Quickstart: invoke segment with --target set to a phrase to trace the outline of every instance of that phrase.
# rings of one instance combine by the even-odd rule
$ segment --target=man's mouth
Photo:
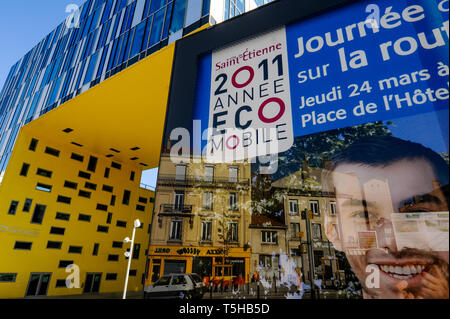
[[[394,278],[402,280],[408,279],[413,277],[419,275],[427,269],[429,265],[419,264],[383,264],[372,264],[377,266],[381,271]]]

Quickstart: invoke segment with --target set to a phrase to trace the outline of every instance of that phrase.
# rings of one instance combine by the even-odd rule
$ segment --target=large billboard
[[[177,47],[159,175],[155,211],[158,221],[152,236],[155,246],[167,241],[202,248],[205,244],[224,253],[230,247],[243,249],[236,255],[188,260],[183,270],[196,271],[211,285],[242,278],[244,282],[261,283],[269,294],[282,290],[286,298],[314,297],[317,292],[327,289],[365,298],[448,298],[448,263],[449,127],[448,123],[449,75],[449,49],[448,0],[382,1],[325,1],[317,5],[304,1],[280,1],[182,40]],[[236,257],[244,264],[240,269],[230,264]]]
[[[390,119],[448,109],[448,1],[377,1],[375,5],[370,0],[345,7],[309,20],[290,24],[213,51],[202,57],[194,118],[202,120],[202,127],[210,128],[207,142],[220,161],[222,153],[234,151],[237,159],[274,152],[275,148],[266,144],[275,144],[279,152],[284,152],[292,146],[294,137],[370,122]]]

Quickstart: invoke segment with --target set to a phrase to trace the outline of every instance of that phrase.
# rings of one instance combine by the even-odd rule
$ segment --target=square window
[[[310,203],[310,209],[313,213],[315,215],[320,215],[319,204],[320,203],[316,200],[311,200]]]
[[[229,170],[229,182],[236,183],[238,182],[238,168],[236,167],[230,167]]]
[[[23,212],[29,212],[31,208],[32,202],[34,200],[27,198],[25,201],[23,208]]]
[[[114,162],[112,162],[111,165],[111,167],[119,170],[121,169],[121,164]]]
[[[16,281],[17,273],[0,273],[0,282],[14,282]]]
[[[80,171],[79,172],[78,176],[82,178],[89,179],[90,179],[91,175],[91,174],[86,172]]]
[[[52,176],[52,171],[47,170],[39,168],[38,168],[36,173],[37,175],[49,178],[53,177]]]
[[[29,146],[29,150],[34,151],[35,151],[38,143],[38,140],[33,138],[32,139]]]
[[[42,224],[46,208],[46,205],[36,204],[33,215],[31,221],[31,223],[36,224]]]
[[[55,281],[57,282],[56,283],[55,288],[64,288],[68,287],[66,285],[66,280],[64,279],[59,279]]]
[[[31,250],[32,244],[32,242],[28,242],[16,241],[14,247],[14,249],[23,250]]]
[[[213,192],[205,192],[203,196],[203,209],[208,210],[213,210]]]
[[[14,200],[13,201],[12,200],[9,208],[8,213],[8,214],[13,215],[15,215],[17,208],[19,204],[19,202]]]
[[[132,259],[139,259],[141,244],[137,243],[135,244],[134,245],[133,254]]]
[[[272,244],[277,244],[277,232],[275,231],[263,231],[261,232],[262,238],[261,242],[263,243]]]
[[[96,190],[97,186],[98,185],[88,182],[85,183],[85,188],[92,190]]]
[[[81,221],[83,221],[90,222],[91,218],[91,216],[89,215],[83,214],[79,214],[78,220]]]
[[[204,181],[207,182],[213,182],[214,178],[214,166],[205,166],[205,170]]]
[[[131,270],[130,269],[129,274],[130,277],[138,275],[137,274],[137,270]]]
[[[106,276],[106,280],[117,280],[117,273],[107,273]]]
[[[231,242],[238,242],[238,223],[236,222],[229,222],[228,225],[228,241]]]
[[[112,246],[112,248],[123,248],[123,242],[115,241],[113,241]]]
[[[87,192],[87,191],[80,190],[78,196],[88,198],[92,197],[91,196],[91,192]]]
[[[36,190],[47,192],[51,192],[52,188],[52,186],[50,185],[45,184],[41,183],[38,183],[36,187]]]
[[[59,157],[60,151],[56,149],[50,147],[46,147],[45,152],[47,154],[57,157]]]
[[[47,246],[46,248],[49,249],[61,249],[62,245],[62,242],[58,241],[48,241]]]
[[[173,220],[171,223],[170,235],[169,239],[172,240],[181,240],[182,226],[182,221],[180,220]]]
[[[318,239],[319,241],[322,237],[321,232],[321,225],[316,223],[313,223],[312,226],[312,235],[313,239]]]
[[[238,210],[238,194],[236,193],[230,193],[229,196],[229,210],[236,211]]]
[[[118,220],[116,223],[117,228],[118,227],[122,227],[126,228],[127,223],[126,221],[122,221]]]
[[[108,254],[108,261],[118,261],[119,259],[119,255],[114,255],[110,254],[109,256]]]
[[[84,146],[80,144],[75,142],[71,142],[71,144],[72,144],[79,147],[83,147]]]
[[[65,260],[60,260],[58,267],[59,268],[65,268],[70,265],[74,263],[73,261]]]
[[[123,199],[122,204],[127,205],[129,205],[131,192],[128,190],[124,190]]]
[[[112,186],[104,185],[103,184],[102,190],[108,192],[113,192],[113,188]]]
[[[212,236],[212,221],[203,221],[202,224],[202,230],[201,237],[201,241],[207,241],[207,242],[211,241]]]
[[[104,226],[98,225],[97,230],[97,232],[101,232],[108,233],[109,229],[109,227],[108,226]]]
[[[300,223],[291,223],[290,225],[291,233],[291,238],[293,239],[297,239],[301,237],[299,235],[300,231]]]
[[[63,220],[65,221],[69,221],[70,217],[70,214],[58,212],[57,211],[55,219]]]
[[[108,210],[108,206],[103,204],[98,203],[96,207],[97,210],[106,211]]]
[[[20,176],[24,176],[26,177],[30,166],[31,165],[27,163],[23,163],[20,173]]]
[[[71,155],[71,159],[81,162],[83,162],[84,158],[83,156],[75,153],[72,153]]]
[[[98,256],[99,247],[99,243],[95,243],[94,246],[92,255],[94,256]]]
[[[298,209],[298,201],[296,200],[289,200],[289,213],[292,215],[298,215],[299,210]]]
[[[50,234],[60,235],[64,235],[65,232],[65,228],[57,227],[51,227],[50,232]]]
[[[112,213],[108,213],[107,219],[106,223],[109,224],[111,224],[113,214]]]
[[[64,187],[73,189],[77,189],[77,183],[68,181],[66,181],[65,180]]]
[[[182,181],[186,180],[186,165],[184,164],[178,164],[176,167],[176,177],[175,177],[177,181]]]
[[[57,200],[57,202],[68,204],[72,203],[71,202],[71,198],[69,197],[58,195]]]
[[[336,215],[336,202],[330,202],[330,215]]]
[[[80,246],[69,246],[69,248],[68,252],[70,253],[74,253],[81,254],[82,252],[82,247]]]
[[[93,172],[95,172],[98,160],[98,158],[91,156],[90,156],[88,164],[88,166],[87,170]]]

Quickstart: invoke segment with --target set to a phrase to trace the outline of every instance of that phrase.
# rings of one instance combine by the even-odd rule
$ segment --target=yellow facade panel
[[[55,143],[34,135],[35,131],[25,128],[20,132],[6,173],[0,187],[0,274],[16,273],[15,282],[0,282],[0,298],[18,298],[25,297],[33,273],[50,274],[45,294],[49,296],[82,294],[89,282],[88,273],[101,273],[98,292],[120,292],[123,288],[127,263],[124,253],[131,244],[121,244],[125,237],[131,237],[134,219],[139,219],[144,225],[136,230],[135,243],[140,245],[138,259],[132,259],[131,270],[135,270],[136,275],[130,276],[128,287],[130,291],[142,290],[142,279],[145,272],[146,260],[145,252],[148,246],[148,231],[153,209],[154,192],[140,187],[141,168],[130,163],[115,162],[120,165],[120,169],[112,166],[114,159],[110,159],[69,143]],[[78,265],[80,288],[69,289],[63,285],[65,279],[73,272],[66,272],[64,261]],[[93,172],[88,170],[91,156],[98,158]],[[125,191],[131,192],[128,204],[123,204]],[[38,141],[34,151],[29,149],[32,138]],[[45,153],[49,146],[53,152],[59,151],[58,156]],[[60,248],[48,248],[49,240],[54,245],[60,242]],[[29,165],[25,176],[21,176],[24,163]],[[39,287],[45,287],[45,278],[40,278]],[[80,171],[91,176],[87,179],[79,176]],[[45,207],[44,213],[40,215],[38,207]],[[55,229],[60,232],[64,230],[64,234],[52,234]],[[87,292],[98,290],[91,285]],[[94,248],[98,243],[98,252],[94,256]],[[115,280],[106,280],[107,273],[109,278],[116,276]],[[105,178],[105,172],[108,168],[110,174]],[[29,294],[34,293],[30,284]],[[72,159],[74,153],[78,159]],[[69,199],[70,203],[61,202]]]

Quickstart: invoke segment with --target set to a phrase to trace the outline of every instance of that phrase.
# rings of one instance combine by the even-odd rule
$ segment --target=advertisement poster
[[[315,247],[308,253],[294,241],[295,235],[285,237],[286,247],[260,251],[259,258],[251,268],[269,284],[275,277],[280,283],[288,279],[283,274],[295,268],[303,274],[304,282],[321,288],[339,285],[340,271],[345,272],[345,285],[357,281],[364,298],[433,298],[446,295],[448,284],[448,172],[449,41],[448,1],[419,1],[395,1],[361,2],[303,21],[286,25],[265,33],[227,45],[201,57],[199,65],[193,119],[199,121],[203,131],[201,156],[206,163],[239,163],[251,169],[251,224],[269,227],[262,237],[262,242],[275,242],[268,229],[274,225],[286,225],[293,234],[308,228]],[[441,283],[431,293],[422,283],[430,273]],[[332,261],[325,272],[320,257],[329,256]],[[273,254],[278,259],[268,258],[267,254]]]

